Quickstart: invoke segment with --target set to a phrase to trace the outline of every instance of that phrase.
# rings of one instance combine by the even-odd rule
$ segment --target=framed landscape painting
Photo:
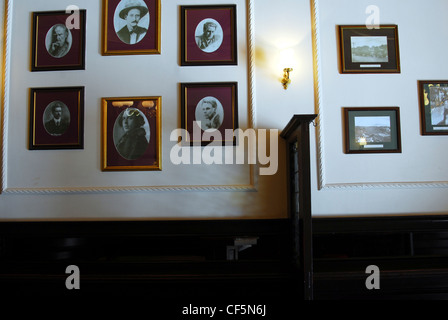
[[[398,107],[356,107],[352,108],[343,108],[345,135],[345,153],[401,153],[400,113]]]

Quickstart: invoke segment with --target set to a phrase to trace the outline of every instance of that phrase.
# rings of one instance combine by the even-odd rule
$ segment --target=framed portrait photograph
[[[236,140],[233,136],[226,135],[226,130],[234,130],[238,128],[238,115],[237,82],[224,82],[222,83],[181,83],[181,128],[184,129],[182,139],[182,145],[200,145],[204,146],[212,143],[222,145],[234,145]]]
[[[340,57],[341,62],[340,69],[342,73],[400,73],[400,59],[399,52],[398,29],[398,25],[382,25],[377,29],[374,28],[370,29],[363,25],[342,25],[338,27],[339,35]]]
[[[401,153],[401,138],[399,107],[355,107],[353,108],[343,108],[345,135],[345,153]]]
[[[62,149],[83,149],[84,137],[84,87],[58,87],[54,88],[30,88],[30,95],[29,126],[29,150]]]
[[[102,55],[161,54],[161,17],[160,0],[103,0],[103,28],[102,51]]]
[[[118,98],[102,98],[102,163],[101,167],[103,171],[120,170],[161,170],[161,97],[122,97]]]
[[[31,71],[75,70],[85,70],[85,49],[86,17],[86,10],[80,10],[70,13],[66,13],[66,11],[58,11],[32,12],[32,43],[31,66]]]
[[[215,65],[237,65],[237,38],[236,33],[237,29],[236,16],[236,5],[197,5],[195,6],[181,6],[181,66],[188,66]]]
[[[418,83],[420,112],[421,116],[421,131],[422,135],[448,135],[448,80],[420,80]]]

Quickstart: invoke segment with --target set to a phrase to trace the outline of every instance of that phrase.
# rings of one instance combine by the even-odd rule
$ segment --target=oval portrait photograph
[[[113,129],[113,134],[114,144],[118,153],[124,158],[128,160],[135,160],[141,157],[145,152],[149,144],[150,138],[150,128],[149,123],[145,115],[137,108],[128,108],[120,113],[115,122]]]
[[[200,126],[202,130],[210,130],[210,129],[214,130],[219,129],[223,121],[224,115],[224,111],[222,105],[219,100],[214,97],[209,96],[200,100],[196,107],[195,114],[196,120],[201,122]]]
[[[43,121],[44,127],[48,134],[54,136],[58,136],[62,135],[66,132],[69,127],[70,123],[70,112],[67,106],[63,102],[59,101],[54,101],[47,105],[44,111],[43,116]]]
[[[148,8],[145,2],[141,0],[123,0],[117,5],[114,16],[114,28],[117,35],[123,43],[130,44],[130,45],[138,43],[145,37],[150,25],[150,17]]]
[[[223,30],[220,24],[216,20],[208,18],[201,21],[197,26],[195,30],[195,34],[196,42],[197,46],[203,51],[209,53],[216,51],[221,46],[223,39]]]
[[[45,42],[46,48],[49,54],[53,57],[57,58],[61,58],[65,56],[70,50],[72,45],[72,35],[69,29],[63,24],[56,24],[49,29],[46,35]]]

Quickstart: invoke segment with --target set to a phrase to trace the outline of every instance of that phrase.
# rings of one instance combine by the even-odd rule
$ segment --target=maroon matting
[[[34,12],[33,15],[33,30],[34,28],[33,40],[32,71],[62,70],[79,69],[84,69],[85,47],[85,10],[79,10],[79,17],[80,21],[79,25],[79,29],[73,28],[69,30],[72,39],[71,42],[71,47],[69,51],[65,56],[57,58],[50,55],[46,46],[46,37],[48,32],[57,24],[61,24],[65,25],[67,20],[71,15],[64,12],[66,11]]]
[[[72,88],[37,88],[31,89],[30,124],[30,149],[43,148],[69,148],[82,147],[83,141],[83,111],[84,87],[74,87]],[[58,136],[50,135],[45,128],[44,123],[44,114],[47,107],[54,101],[59,101],[66,105],[70,114],[70,123],[68,128],[63,134]]]
[[[189,143],[195,139],[194,134],[199,128],[196,122],[201,119],[197,119],[195,114],[198,103],[205,97],[213,97],[220,101],[223,108],[223,117],[221,126],[217,129],[224,140],[226,129],[235,130],[238,126],[238,112],[237,89],[237,82],[231,82],[229,83],[206,83],[202,84],[198,83],[186,84],[182,84],[182,108],[181,112],[182,122],[182,128],[186,130],[190,136],[190,141],[184,141]],[[204,133],[204,131],[200,128],[201,138]],[[208,143],[211,141],[202,141]]]

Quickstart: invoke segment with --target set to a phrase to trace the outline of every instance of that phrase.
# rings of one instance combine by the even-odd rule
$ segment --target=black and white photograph
[[[115,122],[113,132],[114,143],[119,155],[128,160],[134,160],[140,158],[145,152],[149,144],[150,138],[150,130],[148,121],[145,115],[139,110],[135,108],[128,108],[121,112]]]
[[[59,58],[63,57],[70,51],[72,44],[72,35],[69,29],[63,24],[56,24],[47,32],[46,39],[46,48],[48,52],[51,56],[55,58]]]
[[[386,116],[377,116],[379,117],[371,116],[361,116],[359,117],[355,117],[355,137],[357,142],[364,143],[382,143],[391,141],[391,128],[390,117]]]
[[[196,118],[196,122],[200,121],[200,126],[202,130],[216,130],[220,128],[223,122],[224,116],[224,111],[222,105],[220,101],[214,97],[209,96],[202,99],[198,104],[196,108],[195,114]]]
[[[383,36],[371,37],[364,37],[353,36],[351,39],[351,44],[352,62],[388,62],[389,59],[388,56],[387,37]]]
[[[146,35],[148,31],[150,23],[150,16],[148,8],[143,1],[135,0],[123,0],[117,5],[114,16],[114,27],[117,35],[121,41],[127,44],[133,45],[141,41]]]
[[[401,136],[400,132],[399,107],[354,107],[352,108],[343,108],[345,131],[345,153],[381,153],[385,152],[394,153],[401,153]]]
[[[53,101],[46,107],[43,115],[43,119],[44,127],[47,133],[53,136],[58,136],[62,135],[67,132],[70,125],[70,112],[67,106],[63,102],[59,101]]]
[[[195,34],[196,38],[196,43],[201,50],[208,53],[213,52],[219,49],[222,43],[223,39],[223,31],[221,25],[216,20],[209,18],[210,19],[205,19],[200,22],[196,28]]]

